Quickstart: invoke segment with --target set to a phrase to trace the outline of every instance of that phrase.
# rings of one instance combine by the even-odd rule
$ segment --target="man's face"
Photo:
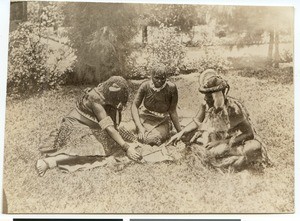
[[[152,80],[155,87],[158,88],[162,87],[166,81],[166,75],[164,74],[153,74],[152,76]]]
[[[205,99],[207,103],[208,104],[210,105],[208,106],[214,106],[216,110],[223,108],[225,104],[225,99],[224,95],[222,91],[219,91],[217,92],[205,94]]]

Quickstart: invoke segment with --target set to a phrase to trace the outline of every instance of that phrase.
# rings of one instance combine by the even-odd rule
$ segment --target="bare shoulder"
[[[145,89],[150,86],[150,82],[152,81],[148,80],[145,80],[147,81],[143,81],[139,87],[140,90]]]
[[[167,84],[170,92],[171,91],[173,93],[179,93],[177,92],[178,90],[176,84],[172,82],[168,81],[167,80]]]
[[[234,118],[237,122],[247,121],[249,117],[249,114],[247,110],[241,101],[235,98],[229,97],[227,99],[227,104],[229,115]]]
[[[171,88],[177,89],[177,88],[176,84],[170,81],[167,81],[167,85]]]
[[[86,94],[87,99],[92,103],[97,103],[102,104],[104,99],[102,94],[98,91],[97,92],[97,88],[95,88],[91,90]]]

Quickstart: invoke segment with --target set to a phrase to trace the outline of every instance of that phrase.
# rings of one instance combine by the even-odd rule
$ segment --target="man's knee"
[[[162,144],[162,143],[166,141],[166,137],[162,136],[165,134],[162,134],[156,130],[149,132],[148,134],[146,131],[146,134],[144,138],[144,143],[151,145],[158,145],[158,146]]]
[[[261,159],[262,155],[262,147],[260,142],[256,140],[248,140],[250,141],[246,141],[243,147],[243,154],[246,158],[248,162],[252,162]]]

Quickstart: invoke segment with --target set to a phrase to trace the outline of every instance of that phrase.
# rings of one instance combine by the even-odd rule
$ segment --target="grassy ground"
[[[60,119],[72,109],[76,98],[82,88],[74,87],[65,87],[58,91],[45,92],[42,96],[37,96],[18,101],[7,99],[4,172],[4,186],[7,195],[10,213],[290,213],[294,211],[294,143],[293,133],[294,129],[293,108],[293,84],[283,85],[265,80],[241,77],[235,73],[231,73],[226,76],[231,86],[230,95],[242,100],[250,113],[257,130],[267,144],[270,156],[275,165],[271,168],[267,168],[263,174],[257,174],[246,171],[234,174],[222,174],[207,170],[197,170],[190,166],[188,159],[173,164],[167,163],[140,165],[131,165],[119,172],[106,167],[93,169],[89,171],[66,174],[54,169],[46,173],[45,177],[38,177],[34,167],[36,161],[40,156],[37,149],[40,140],[59,124]],[[196,113],[201,96],[197,91],[197,76],[190,75],[174,78],[179,90],[179,114],[187,117],[192,116]],[[125,119],[129,119],[129,104],[125,112]],[[139,82],[134,82],[135,88]]]

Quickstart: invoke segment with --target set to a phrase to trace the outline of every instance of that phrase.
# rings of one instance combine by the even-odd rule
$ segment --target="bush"
[[[152,37],[152,41],[147,44],[146,49],[148,55],[146,59],[146,70],[150,70],[152,66],[156,63],[160,63],[165,65],[167,69],[168,75],[174,75],[178,71],[180,66],[182,65],[183,59],[186,53],[186,48],[182,45],[180,37],[174,29],[175,28],[170,28],[162,26],[157,29],[153,29],[153,33],[151,33]]]
[[[28,13],[28,19],[33,22],[36,23],[41,23],[42,27],[51,27],[55,28],[62,25],[64,18],[61,7],[66,3],[60,2],[35,2],[33,1],[28,3],[28,9],[27,7]]]
[[[47,89],[55,88],[65,82],[67,73],[72,70],[73,61],[75,60],[73,52],[74,51],[67,46],[62,46],[59,48],[51,49],[44,38],[41,37],[41,30],[40,25],[30,21],[28,21],[19,25],[16,31],[10,33],[9,55],[7,89],[9,95],[26,95],[30,93],[37,92]]]
[[[196,58],[195,59],[186,61],[182,69],[183,72],[189,70],[197,71],[201,73],[202,72],[207,69],[213,69],[220,73],[226,73],[231,66],[231,64],[226,58],[222,56],[222,53],[210,49],[206,49],[203,54]]]
[[[127,70],[128,70],[124,75],[125,78],[132,79],[144,79],[148,77],[149,76],[146,65],[142,62],[138,62],[138,56],[141,56],[141,53],[132,53],[127,59]]]
[[[284,50],[280,55],[280,56],[282,60],[282,62],[287,63],[293,62],[293,53],[289,50]]]

